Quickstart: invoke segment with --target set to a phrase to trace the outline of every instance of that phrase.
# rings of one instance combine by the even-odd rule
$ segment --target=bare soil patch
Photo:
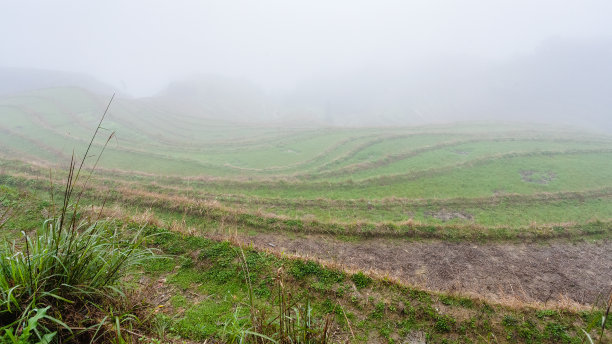
[[[607,295],[612,285],[612,240],[595,243],[568,243],[564,242],[500,244],[395,241],[383,239],[373,239],[348,242],[322,235],[291,238],[278,234],[260,233],[254,236],[240,238],[244,241],[264,249],[313,257],[333,262],[348,268],[376,271],[398,279],[406,283],[432,290],[477,295],[494,301],[549,302],[565,303],[569,300],[583,304],[593,304],[601,294]]]
[[[556,174],[554,172],[546,171],[524,170],[519,171],[519,172],[523,181],[526,182],[540,184],[544,184],[542,185],[548,184],[556,178]]]
[[[425,217],[430,217],[438,219],[444,222],[446,222],[454,219],[471,220],[473,219],[473,215],[465,212],[448,210],[446,209],[442,209],[438,211],[428,211],[424,212]]]

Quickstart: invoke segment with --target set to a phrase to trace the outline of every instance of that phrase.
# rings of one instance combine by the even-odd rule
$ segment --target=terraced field
[[[192,234],[216,237],[227,235],[265,250],[311,256],[355,270],[373,271],[425,289],[482,297],[498,303],[559,304],[570,302],[586,306],[609,289],[612,273],[612,136],[568,127],[509,123],[453,123],[414,127],[345,128],[321,126],[315,123],[246,125],[209,119],[171,116],[153,99],[115,99],[103,125],[103,135],[94,142],[92,161],[114,131],[85,196],[90,204],[121,208],[122,213],[141,214],[145,209]],[[57,189],[74,148],[77,155],[82,154],[108,100],[78,89],[48,89],[0,99],[0,183],[14,187],[27,186],[43,193],[49,191],[49,174]]]

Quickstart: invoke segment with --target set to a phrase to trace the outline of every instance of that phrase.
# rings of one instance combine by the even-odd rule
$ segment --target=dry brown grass
[[[143,190],[127,184],[110,188],[94,181],[88,188],[90,197],[112,201],[124,202],[149,208],[155,208],[217,220],[222,220],[226,223],[235,225],[242,224],[242,215],[250,215],[262,220],[257,224],[249,223],[245,225],[283,231],[325,234],[338,234],[359,236],[380,237],[446,238],[450,237],[464,240],[489,238],[497,240],[501,239],[495,231],[508,228],[500,225],[485,226],[474,223],[446,225],[433,225],[419,222],[411,219],[403,222],[329,221],[313,220],[312,216],[297,218],[266,212],[260,209],[254,211],[240,206],[228,206],[214,199],[202,199],[176,194],[168,194]],[[572,222],[539,224],[534,222],[529,226],[512,228],[512,239],[536,239],[543,240],[557,238],[579,237],[600,234],[605,234],[605,230],[584,232],[579,227],[591,222],[578,224]],[[20,172],[13,175],[26,180],[36,180],[39,188],[48,189],[48,177]],[[610,192],[610,188],[586,191],[585,194],[595,195]],[[287,224],[286,220],[295,220],[302,223],[299,227]],[[553,227],[564,227],[567,231],[555,231]],[[539,197],[552,197],[549,195],[540,195]],[[564,197],[561,192],[557,197]]]
[[[535,300],[526,296],[506,294],[496,297],[483,297],[482,295],[464,290],[447,291],[445,290],[436,290],[428,288],[423,284],[417,284],[408,282],[397,277],[393,276],[392,272],[374,269],[370,269],[364,270],[357,266],[348,265],[340,262],[325,260],[317,257],[295,254],[279,253],[273,250],[266,248],[258,248],[258,249],[281,258],[295,259],[316,262],[326,268],[336,270],[342,271],[348,274],[353,274],[361,272],[375,280],[386,284],[390,284],[424,291],[434,296],[438,297],[444,295],[449,295],[457,297],[465,297],[477,302],[482,302],[505,307],[505,308],[518,310],[531,309],[538,310],[553,309],[574,312],[590,310],[593,306],[578,303],[567,296],[563,294],[559,294],[557,299],[547,302]]]
[[[129,212],[120,206],[116,204],[110,207],[95,206],[93,205],[82,210],[85,216],[94,221],[99,220],[118,220],[124,222],[137,224],[140,226],[146,226],[144,225],[160,227],[165,226],[165,223],[157,218],[151,209],[146,209],[145,211],[134,213]]]

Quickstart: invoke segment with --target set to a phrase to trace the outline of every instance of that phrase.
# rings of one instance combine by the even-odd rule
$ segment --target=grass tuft
[[[140,231],[129,233],[123,231],[112,221],[92,221],[81,217],[79,206],[80,200],[106,146],[98,154],[96,160],[87,176],[81,176],[94,141],[113,99],[111,98],[82,159],[78,162],[73,153],[69,167],[59,213],[44,221],[40,229],[32,233],[22,232],[22,239],[4,243],[0,248],[0,339],[4,342],[22,343],[33,342],[48,343],[53,339],[60,342],[88,340],[92,342],[104,338],[123,343],[129,335],[121,329],[138,320],[135,316],[116,307],[116,300],[123,296],[119,283],[128,273],[150,256],[150,251],[142,248],[143,238]],[[2,211],[3,218],[9,211]],[[115,133],[106,140],[107,144]]]

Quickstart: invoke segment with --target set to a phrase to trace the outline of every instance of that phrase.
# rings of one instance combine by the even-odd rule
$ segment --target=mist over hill
[[[554,38],[543,42],[533,53],[503,60],[479,59],[467,56],[442,55],[426,60],[406,62],[404,66],[379,66],[302,82],[295,88],[282,92],[268,92],[249,80],[209,74],[201,74],[170,83],[162,92],[139,100],[168,114],[241,122],[280,121],[316,122],[329,125],[352,126],[375,125],[416,125],[471,120],[494,120],[539,122],[575,125],[608,131],[612,130],[612,75],[612,38],[576,39]],[[43,88],[66,86],[83,88],[97,94],[111,96],[112,87],[84,74],[30,69],[2,68],[0,72],[0,94],[8,94]],[[124,98],[130,95],[120,94]]]
[[[499,61],[476,59],[463,56],[444,56],[408,66],[403,69],[376,68],[327,80],[315,80],[303,84],[286,98],[285,112],[300,111],[340,124],[408,124],[480,119],[554,122],[612,129],[612,69],[612,40],[608,38],[587,40],[551,39],[545,42],[532,54]]]
[[[288,120],[305,119],[336,125],[411,125],[466,120],[500,120],[550,122],[576,125],[608,130],[612,129],[612,65],[612,38],[576,39],[554,38],[544,42],[531,54],[503,60],[486,60],[463,56],[440,56],[431,59],[408,63],[403,68],[375,66],[358,71],[303,82],[294,89],[281,94],[271,95],[246,80],[208,76],[172,84],[159,96],[170,109],[189,114],[224,118],[256,120],[284,119]]]
[[[106,84],[87,74],[71,72],[50,70],[31,68],[20,68],[0,67],[0,95],[15,94],[21,92],[47,88],[60,87],[74,87],[83,88],[96,93],[105,94],[112,93],[114,88],[110,85]]]
[[[213,75],[201,75],[170,83],[164,90],[150,99],[152,103],[171,113],[216,119],[249,122],[273,119],[275,113],[272,108],[273,100],[261,88],[247,80]]]

